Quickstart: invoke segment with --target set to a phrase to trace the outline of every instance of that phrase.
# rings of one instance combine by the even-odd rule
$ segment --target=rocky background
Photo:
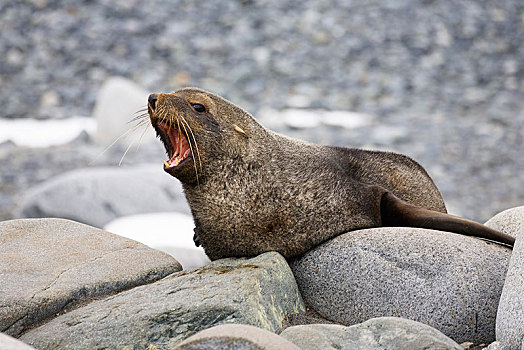
[[[347,146],[389,149],[410,155],[429,170],[452,212],[482,222],[501,210],[524,203],[523,169],[524,91],[524,3],[519,0],[484,1],[420,0],[371,2],[366,0],[266,1],[180,1],[152,0],[90,1],[21,0],[0,2],[0,118],[62,118],[78,115],[91,115],[101,85],[111,76],[123,76],[151,91],[169,91],[186,85],[196,85],[223,95],[257,115],[268,109],[305,108],[354,111],[373,116],[373,123],[364,128],[346,129],[323,125],[311,129],[282,124],[278,131],[313,141]],[[64,171],[86,167],[102,149],[85,136],[68,145],[36,150],[6,144],[0,145],[0,220],[12,217],[17,196],[28,188]],[[123,151],[118,146],[98,160],[97,165],[116,165]],[[125,161],[130,166],[161,152],[145,148]]]

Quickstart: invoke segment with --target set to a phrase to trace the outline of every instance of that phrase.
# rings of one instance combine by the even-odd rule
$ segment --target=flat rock
[[[353,325],[374,317],[389,316],[406,318],[421,322],[437,329],[457,342],[489,343],[495,339],[495,318],[511,252],[509,248],[482,240],[446,232],[411,228],[376,228],[345,233],[310,251],[291,264],[295,276],[305,302],[322,316],[344,325]]]
[[[280,332],[285,316],[290,313],[304,312],[305,308],[292,273],[284,258],[277,253],[270,252],[251,259],[222,259],[200,268],[177,273],[146,286],[141,286],[95,302],[60,316],[40,327],[32,330],[22,336],[21,340],[40,349],[66,348],[71,349],[102,348],[146,348],[150,346],[168,348],[198,332],[216,325],[227,323],[248,324],[274,332]]]
[[[0,333],[0,349],[5,350],[35,350],[34,348],[12,337],[2,333]]]
[[[174,350],[197,350],[201,349],[212,350],[232,349],[241,350],[300,350],[300,348],[283,338],[273,333],[263,329],[248,325],[236,324],[224,324],[204,330],[190,337],[175,347]]]
[[[409,350],[432,349],[444,349],[463,350],[460,345],[437,330],[424,324],[410,320],[393,317],[382,317],[372,319],[360,324],[347,327],[340,325],[329,325],[323,324],[295,326],[286,329],[281,333],[282,337],[297,345],[304,350],[330,349],[345,350]]]
[[[101,228],[110,221],[118,217],[149,212],[158,212],[175,211],[189,214],[190,212],[179,181],[164,173],[161,164],[155,166],[150,164],[131,168],[106,167],[81,169],[72,171],[56,177],[32,188],[25,193],[16,213],[17,217],[57,217],[69,219]]]
[[[485,224],[517,237],[513,250],[499,304],[496,321],[496,338],[501,344],[501,348],[511,350],[517,350],[521,349],[524,338],[524,206],[510,209],[498,214]]]
[[[134,241],[76,222],[60,219],[26,219],[0,222],[0,331],[16,337],[36,323],[62,312],[78,303],[155,281],[170,274],[181,270],[180,264],[167,254],[154,250]]]

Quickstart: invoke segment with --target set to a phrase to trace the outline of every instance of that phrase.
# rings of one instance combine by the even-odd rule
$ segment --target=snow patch
[[[153,213],[127,216],[118,218],[105,225],[104,230],[117,234],[124,237],[138,241],[154,249],[162,251],[171,255],[178,261],[179,261],[184,269],[192,268],[202,266],[210,262],[201,247],[196,247],[193,241],[193,231],[194,225],[192,217],[186,214],[169,212],[171,213]]]
[[[96,130],[96,122],[93,118],[87,117],[70,117],[72,118],[60,119],[39,120],[29,119],[12,119],[0,118],[0,143],[11,141],[20,146],[24,146],[36,148],[43,148],[67,143],[73,141],[83,130],[92,135]]]
[[[280,128],[284,126],[297,129],[301,129],[314,128],[323,125],[353,129],[369,125],[373,123],[374,117],[370,115],[347,111],[331,111],[315,109],[286,109],[278,111],[271,109],[262,109],[258,115],[263,124],[271,128]]]

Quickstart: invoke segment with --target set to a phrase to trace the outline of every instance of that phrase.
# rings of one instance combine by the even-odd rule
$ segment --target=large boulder
[[[295,276],[305,302],[324,317],[345,325],[353,325],[374,317],[387,316],[403,317],[421,322],[437,329],[458,342],[489,343],[495,339],[495,318],[511,252],[509,248],[474,238],[451,233],[432,230],[409,228],[392,228],[388,227],[354,231],[339,236],[313,249],[291,264]]]
[[[123,216],[151,212],[164,212],[175,211],[189,214],[190,212],[179,181],[164,173],[161,165],[154,165],[150,164],[131,168],[106,167],[81,169],[72,171],[54,178],[30,189],[25,193],[16,213],[17,217],[57,217],[69,219],[95,226],[100,228],[115,218]]]
[[[110,77],[102,86],[98,94],[93,112],[93,116],[97,123],[97,130],[95,139],[100,145],[107,146],[130,130],[137,123],[129,123],[133,118],[147,112],[147,102],[148,92],[130,80],[120,77]],[[147,134],[143,138],[142,142],[154,142],[154,132],[152,128],[148,128]],[[131,143],[134,137],[142,132],[137,132],[123,137],[118,141],[122,143]]]
[[[190,337],[176,346],[173,350],[217,350],[228,349],[251,350],[300,350],[300,348],[283,338],[273,333],[263,329],[248,325],[234,324],[224,324],[204,330]]]
[[[524,205],[519,207],[511,208],[501,212],[490,219],[484,224],[487,226],[512,236],[517,237],[520,232],[524,231]]]
[[[151,284],[135,288],[105,299],[97,301],[58,317],[38,328],[32,330],[22,336],[21,340],[39,349],[67,348],[72,349],[107,348],[145,348],[152,346],[167,348],[202,330],[224,323],[235,323],[248,324],[274,332],[280,332],[285,316],[291,313],[304,312],[305,309],[292,273],[284,258],[277,253],[270,252],[251,259],[222,259],[200,268],[177,273]]]
[[[181,270],[180,264],[167,254],[154,250],[134,241],[83,224],[61,219],[26,219],[0,222],[0,330],[15,337],[35,324],[93,298],[111,294],[136,286],[149,283]]]
[[[486,225],[504,232],[511,235],[516,236],[516,240],[510,261],[498,309],[496,323],[496,338],[504,349],[513,350],[520,350],[524,339],[524,206],[510,209],[498,214],[487,222]]]
[[[382,317],[372,319],[360,324],[354,325],[350,327],[322,324],[296,326],[285,329],[281,334],[282,337],[297,345],[303,350],[315,350],[319,349],[328,350],[381,350],[385,349],[392,350],[418,350],[422,349],[463,350],[460,345],[437,330],[424,324],[410,320],[393,317]]]

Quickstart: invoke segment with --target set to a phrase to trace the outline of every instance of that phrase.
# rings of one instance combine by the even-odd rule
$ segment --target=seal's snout
[[[149,94],[148,101],[149,105],[153,111],[156,107],[156,103],[158,98],[158,94],[153,93],[155,94]]]

